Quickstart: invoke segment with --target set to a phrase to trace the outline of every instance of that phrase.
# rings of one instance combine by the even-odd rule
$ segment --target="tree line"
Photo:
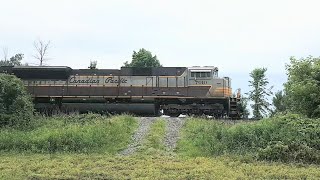
[[[272,99],[272,103],[269,103],[267,97],[273,95],[270,88],[266,87],[269,83],[266,77],[267,68],[255,68],[250,74],[251,79],[249,82],[251,89],[247,94],[249,100],[253,102],[251,105],[253,112],[253,118],[259,119],[268,116],[273,116],[277,114],[296,113],[312,118],[320,118],[320,58],[310,56],[309,57],[298,59],[294,57],[290,57],[290,63],[286,64],[287,82],[284,83],[283,90],[274,93]],[[273,105],[273,108],[270,106]]]

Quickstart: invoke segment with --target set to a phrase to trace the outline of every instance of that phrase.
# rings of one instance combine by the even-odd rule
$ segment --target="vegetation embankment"
[[[31,96],[27,93],[25,88],[21,80],[14,76],[5,74],[0,74],[0,127],[13,127],[22,129],[26,128],[30,125],[30,121],[33,117],[34,108],[33,110],[33,104],[31,100]]]
[[[287,115],[272,118],[250,123],[241,123],[234,125],[226,124],[222,122],[202,120],[198,119],[190,119],[186,124],[183,131],[183,139],[179,144],[178,149],[181,154],[191,156],[233,155],[241,155],[250,159],[287,162],[295,162],[320,164],[320,123],[319,119],[312,119],[306,118],[296,115]]]
[[[133,156],[117,156],[111,155],[126,147],[133,131],[137,127],[137,123],[133,117],[127,116],[108,117],[94,114],[44,118],[39,119],[33,123],[34,126],[27,130],[12,129],[1,129],[1,145],[6,144],[2,139],[9,133],[26,133],[7,138],[8,147],[2,150],[0,157],[0,179],[45,179],[49,178],[60,179],[133,179],[137,178],[154,179],[224,179],[245,179],[250,178],[255,179],[259,178],[272,179],[320,179],[320,166],[313,165],[270,163],[244,159],[233,156],[215,156],[221,154],[224,144],[220,144],[220,152],[215,150],[213,144],[219,141],[211,141],[220,135],[226,140],[233,140],[226,149],[236,147],[240,144],[252,142],[256,138],[264,139],[258,136],[253,139],[253,133],[246,139],[243,135],[248,134],[258,127],[264,130],[265,123],[271,125],[270,129],[280,127],[287,124],[294,125],[291,130],[298,129],[305,126],[309,127],[315,122],[307,120],[299,121],[299,117],[293,116],[286,116],[281,119],[270,120],[270,124],[264,120],[257,122],[236,125],[224,124],[220,122],[196,119],[187,120],[184,129],[183,138],[178,147],[178,153],[185,155],[201,156],[205,155],[209,157],[197,157],[173,156],[169,153],[165,153],[164,140],[166,132],[166,121],[160,118],[151,125],[150,131],[138,153]],[[48,140],[46,133],[53,134],[51,139],[56,139],[56,151],[51,151],[46,148],[39,148],[35,143],[33,148],[29,145],[37,142],[41,145],[53,142]],[[250,153],[254,154],[253,150],[248,152],[243,145],[242,148],[227,152],[242,154]],[[234,131],[239,133],[231,134],[223,131]],[[32,141],[38,138],[44,138],[43,141]],[[232,139],[239,136],[243,141],[238,142],[239,139]],[[30,151],[42,153],[21,153]],[[18,142],[13,148],[12,143]],[[265,130],[265,135],[271,131]],[[284,132],[280,137],[290,132]],[[66,153],[51,153],[53,152],[68,152]],[[311,132],[317,132],[312,128]],[[36,134],[32,134],[36,132],[44,132]],[[93,149],[85,149],[91,146]],[[67,140],[68,143],[60,140]],[[271,137],[276,135],[271,133]],[[309,140],[299,140],[309,142]],[[244,131],[245,126],[248,130]],[[242,130],[234,130],[240,128]]]
[[[93,114],[88,114],[86,115],[63,116],[49,117],[34,117],[28,130],[23,130],[15,128],[2,128],[0,134],[0,151],[8,151],[45,153],[66,152],[72,152],[85,153],[98,152],[115,154],[121,149],[125,148],[130,140],[130,137],[137,126],[136,120],[132,117],[127,115],[110,117]]]

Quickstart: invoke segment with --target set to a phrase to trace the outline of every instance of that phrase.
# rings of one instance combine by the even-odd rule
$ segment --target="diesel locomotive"
[[[241,97],[232,95],[231,83],[231,79],[227,77],[218,77],[218,67],[207,66],[203,67],[169,67],[147,68],[123,67],[120,69],[74,69],[64,66],[13,66],[15,67],[1,66],[0,73],[6,73],[13,74],[22,80],[27,90],[32,96],[36,109],[49,112],[57,110],[59,111],[98,112],[121,113],[125,112],[143,115],[158,115],[161,113],[171,116],[177,116],[181,114],[204,115],[209,115],[219,118],[229,118],[236,119],[240,118],[240,114],[238,106]]]

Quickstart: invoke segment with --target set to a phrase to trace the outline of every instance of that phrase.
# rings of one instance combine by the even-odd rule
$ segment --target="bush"
[[[14,76],[5,74],[0,74],[0,127],[8,126],[11,127],[24,127],[28,126],[33,116],[33,104],[30,96],[27,92],[21,80]]]
[[[281,141],[276,141],[278,142],[271,142],[266,148],[258,150],[258,159],[263,160],[275,161],[290,162],[300,162],[313,163],[320,164],[320,158],[319,151],[313,148],[312,148],[305,144],[300,144],[295,142],[289,143],[285,143]]]
[[[306,118],[296,115],[286,115],[249,123],[242,123],[231,126],[223,123],[198,120],[192,120],[188,121],[187,126],[184,133],[189,144],[191,144],[203,155],[221,155],[226,154],[249,155],[257,159],[262,160],[276,161],[291,162],[320,163],[320,123],[319,119],[312,119]]]
[[[0,151],[34,152],[39,153],[73,152],[82,153],[101,152],[114,153],[126,147],[134,130],[137,126],[137,123],[133,117],[127,116],[115,116],[111,118],[94,114],[86,114],[88,115],[68,116],[59,116],[44,118],[46,117],[39,118],[38,121],[37,126],[30,130],[7,129],[0,132]]]

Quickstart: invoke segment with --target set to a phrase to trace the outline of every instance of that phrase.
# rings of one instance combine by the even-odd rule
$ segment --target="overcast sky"
[[[50,60],[44,63],[48,65],[65,65],[74,68],[84,68],[88,67],[90,60],[98,60],[98,68],[119,68],[124,61],[131,60],[132,51],[144,48],[157,55],[161,63],[165,66],[219,66],[221,76],[229,76],[233,79],[234,89],[240,87],[246,91],[249,71],[257,67],[267,67],[270,83],[279,89],[286,78],[285,71],[285,63],[288,63],[290,55],[298,58],[310,55],[318,57],[320,48],[320,16],[319,11],[320,1],[316,0],[232,0],[206,1],[170,0],[92,0],[88,1],[48,0],[2,0],[0,8],[0,47],[8,47],[10,57],[16,53],[24,53],[26,62],[30,64],[39,63],[31,56],[34,54],[33,41],[39,39],[52,42],[49,51]]]

